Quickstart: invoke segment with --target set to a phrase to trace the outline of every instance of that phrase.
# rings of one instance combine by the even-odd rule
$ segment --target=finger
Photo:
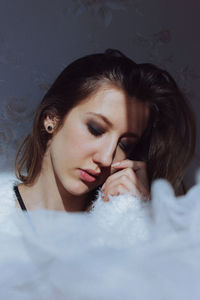
[[[145,185],[139,180],[138,179],[134,173],[135,172],[131,170],[133,173],[135,179],[133,181],[133,178],[124,172],[126,172],[129,170],[127,169],[119,172],[111,176],[110,177],[108,181],[103,185],[102,189],[103,193],[107,194],[114,189],[113,188],[114,186],[116,191],[118,189],[115,187],[118,187],[122,185],[125,187],[126,191],[127,192],[134,196],[140,196],[140,198],[146,200],[144,199],[150,198],[150,194],[148,185]]]
[[[131,169],[130,168],[126,168],[126,169],[121,170],[109,176],[105,182],[102,187],[102,190],[106,189],[112,182],[116,182],[121,183],[119,182],[124,182],[124,184],[128,183],[128,182],[132,183],[137,186],[140,191],[145,194],[149,194],[149,185],[148,181],[147,176],[145,176],[142,178],[138,176],[136,176],[135,172]]]
[[[103,190],[108,184],[109,184],[114,181],[119,181],[121,179],[126,180],[130,180],[134,183],[136,184],[138,180],[138,179],[134,172],[131,168],[126,168],[128,169],[124,169],[112,174],[113,175],[110,175],[104,183],[102,187]]]
[[[102,197],[105,202],[109,201],[109,195],[114,196],[122,195],[127,193],[134,197],[138,198],[143,201],[149,201],[151,199],[151,195],[150,194],[146,192],[142,192],[135,186],[134,190],[133,188],[128,189],[127,186],[123,188],[122,185],[122,184],[118,185],[115,187],[117,188],[113,187],[111,191],[107,192],[102,192]]]
[[[111,165],[111,168],[117,169],[126,168],[131,168],[135,171],[137,171],[141,169],[146,169],[146,163],[143,161],[136,161],[125,159],[127,160],[123,160],[119,162],[115,163]]]
[[[117,191],[117,188],[123,186],[126,191],[127,192],[135,195],[139,193],[143,194],[147,193],[146,189],[141,185],[138,185],[139,181],[137,179],[137,183],[133,181],[130,177],[125,174],[122,174],[121,176],[116,179],[106,183],[102,190],[104,194],[106,194],[110,193],[113,189],[113,186]]]
[[[103,197],[104,201],[109,201],[109,195],[113,196],[117,196],[122,194],[131,193],[131,195],[136,196],[138,192],[136,186],[133,190],[133,186],[132,184],[128,186],[127,184],[125,185],[121,182],[122,183],[118,183],[114,182],[116,183],[112,183],[112,185],[107,189],[103,192]]]
[[[134,170],[135,174],[141,183],[149,190],[149,180],[148,180],[146,164],[144,161],[135,161],[126,159],[118,163],[116,163],[110,166],[113,167],[116,171],[118,168],[118,170],[126,168],[130,168]]]

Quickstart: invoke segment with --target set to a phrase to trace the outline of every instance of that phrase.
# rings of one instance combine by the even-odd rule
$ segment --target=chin
[[[72,182],[69,187],[69,181],[68,184],[63,185],[66,191],[67,191],[71,194],[75,196],[80,196],[85,194],[89,192],[90,192],[91,189],[83,182],[81,181],[76,182],[78,181],[74,182]]]

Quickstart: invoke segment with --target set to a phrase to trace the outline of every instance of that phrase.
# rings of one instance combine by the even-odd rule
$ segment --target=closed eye
[[[90,133],[94,136],[99,137],[97,136],[102,136],[105,132],[105,130],[98,125],[94,123],[89,123],[88,122],[87,127]],[[129,154],[130,154],[131,150],[132,152],[135,146],[135,143],[125,142],[121,142],[120,141],[119,146],[124,153]]]
[[[94,124],[89,124],[91,123],[87,124],[88,129],[91,134],[95,136],[100,136],[105,133],[105,130]]]
[[[123,151],[127,154],[128,152],[128,154],[132,151],[133,151],[135,144],[136,143],[132,143],[124,142],[123,143],[121,142],[120,141],[119,145],[122,150]]]

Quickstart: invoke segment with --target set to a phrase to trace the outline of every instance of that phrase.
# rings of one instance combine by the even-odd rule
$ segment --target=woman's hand
[[[107,179],[102,187],[103,194],[102,192],[102,197],[105,201],[109,201],[108,194],[114,196],[121,194],[128,193],[135,197],[138,196],[144,200],[150,199],[149,183],[148,181],[146,167],[146,163],[142,161],[135,161],[126,159],[118,163],[111,165],[111,169],[115,169],[115,173],[111,174]]]

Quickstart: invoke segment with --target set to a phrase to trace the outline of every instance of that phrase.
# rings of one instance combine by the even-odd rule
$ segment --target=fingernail
[[[104,202],[106,201],[105,198],[105,196],[103,192],[102,194],[102,198]]]
[[[112,163],[112,167],[119,166],[120,164],[120,162],[117,162],[113,164]]]

